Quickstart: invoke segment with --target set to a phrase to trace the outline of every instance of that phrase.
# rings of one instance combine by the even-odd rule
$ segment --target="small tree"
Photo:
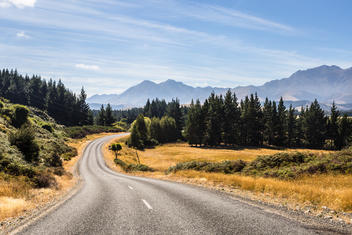
[[[38,161],[39,157],[39,147],[36,141],[35,142],[35,137],[33,129],[29,126],[28,126],[23,125],[16,133],[11,134],[9,138],[11,145],[15,145],[22,153],[24,156],[26,161],[29,162],[34,162]]]
[[[119,151],[122,149],[122,146],[118,143],[114,144],[111,145],[111,149],[115,154],[115,160],[117,158],[118,152]]]
[[[11,119],[13,127],[19,128],[24,124],[26,123],[28,119],[29,111],[25,106],[19,105],[15,105],[14,108],[14,113]]]

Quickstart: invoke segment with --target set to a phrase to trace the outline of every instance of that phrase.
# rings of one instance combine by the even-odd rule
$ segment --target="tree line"
[[[158,145],[160,143],[164,143],[173,142],[179,139],[182,139],[182,131],[184,127],[184,121],[185,113],[187,113],[187,108],[181,107],[178,99],[174,99],[170,102],[166,103],[166,101],[157,99],[151,101],[148,99],[145,106],[143,108],[143,113],[139,114],[135,121],[131,124],[131,135],[128,142],[129,146],[134,147],[141,149],[152,146]]]
[[[340,149],[347,145],[352,132],[352,127],[351,122],[346,115],[341,116],[334,103],[333,103],[330,116],[326,115],[316,99],[310,106],[302,107],[299,115],[296,110],[291,106],[287,109],[285,106],[282,97],[279,102],[266,99],[263,106],[261,104],[257,94],[252,94],[238,102],[236,95],[228,91],[225,96],[212,94],[202,105],[198,99],[194,104],[193,100],[188,111],[185,130],[185,136],[190,145],[196,145],[217,146],[221,144],[230,145],[253,146],[272,145],[286,147],[294,147],[327,148]]]
[[[33,75],[32,77],[19,75],[16,70],[3,69],[0,73],[0,96],[9,100],[10,102],[20,104],[31,106],[45,111],[59,123],[67,126],[84,125],[89,125],[93,124],[93,116],[89,107],[86,101],[87,96],[83,88],[78,96],[74,93],[65,87],[61,80],[57,82],[50,79],[48,82],[39,76]]]

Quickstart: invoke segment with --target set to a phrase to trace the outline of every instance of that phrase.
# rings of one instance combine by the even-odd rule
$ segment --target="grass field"
[[[255,149],[241,149],[237,150],[223,149],[210,149],[190,147],[185,143],[180,143],[168,144],[143,151],[138,151],[131,149],[124,145],[125,138],[110,142],[120,142],[123,148],[118,157],[125,162],[135,164],[137,159],[135,154],[138,153],[141,163],[149,166],[156,170],[155,172],[136,172],[133,174],[192,183],[215,187],[226,187],[229,189],[239,189],[246,192],[250,192],[257,196],[264,196],[274,200],[279,199],[294,205],[297,203],[302,206],[307,205],[312,206],[318,210],[323,206],[339,211],[352,212],[352,175],[335,174],[337,175],[326,174],[310,175],[288,180],[283,180],[275,178],[268,178],[248,176],[237,174],[232,174],[214,173],[189,170],[178,171],[174,173],[166,175],[165,172],[169,167],[181,162],[196,161],[200,161],[217,162],[225,160],[235,160],[239,159],[247,161],[252,161],[259,155],[269,155],[281,152],[293,152],[297,151],[308,152],[320,155],[330,152],[322,150],[294,149],[287,149],[281,150],[261,148]],[[107,144],[104,148],[106,159],[110,167],[120,170],[113,162],[114,157],[113,153],[109,152]]]

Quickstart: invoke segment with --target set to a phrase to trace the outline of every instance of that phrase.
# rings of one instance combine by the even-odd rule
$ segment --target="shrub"
[[[32,128],[29,126],[23,126],[15,133],[11,133],[9,137],[10,144],[16,146],[22,153],[25,157],[26,162],[34,162],[38,160],[39,156],[39,147],[35,140],[34,132]]]
[[[51,125],[49,124],[43,124],[41,127],[46,130],[52,133],[53,131],[53,129]]]
[[[26,123],[28,119],[29,111],[25,106],[19,105],[14,105],[13,108],[14,112],[11,118],[12,125],[17,128],[19,128],[24,124]]]
[[[59,155],[57,153],[53,153],[52,157],[50,158],[49,159],[49,166],[54,167],[62,167],[63,164],[61,159]]]
[[[72,159],[70,158],[77,156],[78,154],[77,149],[69,146],[69,150],[62,154],[61,153],[61,158],[66,161],[68,161]]]
[[[167,173],[175,172],[181,170],[192,170],[210,172],[221,172],[226,174],[230,174],[238,172],[241,172],[244,167],[246,166],[246,162],[245,162],[241,160],[236,160],[238,161],[232,161],[214,162],[216,163],[210,162],[199,162],[195,161],[189,162],[179,163],[175,166],[171,167],[167,170]]]
[[[0,108],[1,110],[4,106],[4,104],[1,100],[0,102]]]
[[[128,164],[121,160],[122,159],[115,158],[117,159],[114,159],[115,164],[120,165],[122,169],[126,172],[137,171],[149,171],[153,172],[155,170],[146,165],[140,164]]]
[[[33,180],[34,183],[37,188],[44,188],[53,187],[57,187],[57,183],[54,177],[47,171],[43,171],[39,173],[38,173]]]

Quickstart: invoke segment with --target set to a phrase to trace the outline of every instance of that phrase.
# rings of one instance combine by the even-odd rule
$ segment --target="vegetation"
[[[141,164],[127,164],[123,161],[121,159],[115,158],[117,159],[114,159],[115,164],[120,165],[122,169],[126,172],[141,171],[148,171],[152,172],[155,170],[145,165]]]
[[[352,122],[345,116],[341,117],[334,103],[331,109],[331,117],[326,116],[316,99],[309,107],[302,107],[301,113],[297,116],[292,106],[287,111],[281,98],[277,106],[276,101],[270,101],[266,99],[262,108],[257,94],[248,96],[238,104],[236,95],[228,91],[224,98],[213,93],[204,103],[202,106],[197,99],[195,105],[192,101],[187,117],[185,132],[185,136],[190,145],[211,146],[218,146],[222,144],[233,146],[254,146],[271,145],[285,147],[305,147],[321,149],[322,148],[341,149],[349,144],[352,132]]]
[[[114,143],[116,144],[112,144],[110,147],[111,149],[115,154],[115,158],[117,158],[118,153],[122,148],[121,144],[117,143]]]
[[[94,126],[81,126],[65,127],[64,129],[68,136],[68,137],[76,139],[83,138],[88,135],[93,134],[105,132],[117,132],[124,131],[123,129],[112,126],[96,126],[92,125]]]
[[[86,93],[82,87],[81,94],[77,97],[74,93],[67,89],[61,81],[57,83],[51,79],[47,82],[40,77],[34,75],[31,77],[19,75],[16,70],[11,70],[11,71],[3,69],[0,73],[0,97],[4,97],[13,103],[31,106],[45,111],[59,123],[67,126],[84,125],[89,125],[93,124],[93,117],[88,105],[86,102]],[[15,107],[14,124],[16,127],[20,127],[21,121],[21,117],[26,114],[26,109],[20,106]]]
[[[56,185],[53,174],[63,174],[62,161],[77,154],[74,149],[66,145],[64,141],[65,135],[63,127],[57,124],[48,116],[43,112],[34,108],[30,108],[20,105],[14,105],[2,99],[2,107],[0,111],[0,171],[3,173],[0,178],[9,180],[13,178],[21,177],[32,186],[39,187],[50,187]]]
[[[146,147],[150,147],[155,146],[161,143],[173,142],[177,140],[178,132],[176,122],[172,117],[165,116],[160,119],[155,117],[150,120],[149,118],[145,118],[141,113],[137,118],[132,124],[131,131],[131,135],[128,141],[129,147],[134,147],[138,149],[143,149]]]
[[[234,173],[240,173],[247,175],[288,179],[298,178],[305,175],[326,174],[326,173],[333,174],[352,174],[352,148],[338,152],[319,155],[311,153],[304,153],[300,152],[290,153],[285,152],[279,153],[273,155],[259,156],[254,160],[250,162],[246,162],[241,160],[233,161],[226,161],[214,163],[212,162],[195,162],[197,161],[179,163],[175,166],[171,167],[167,170],[167,173],[174,172],[181,170],[192,170],[210,172],[222,172],[227,174]]]

